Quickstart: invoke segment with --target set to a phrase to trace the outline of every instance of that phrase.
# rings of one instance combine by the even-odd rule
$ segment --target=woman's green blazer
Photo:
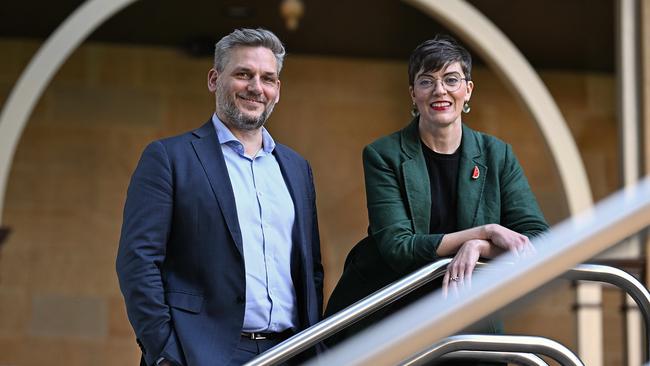
[[[326,315],[330,315],[388,284],[425,265],[439,259],[436,251],[444,234],[430,234],[429,229],[431,209],[431,187],[418,130],[417,117],[406,128],[371,143],[363,150],[363,159],[369,221],[369,236],[354,247],[348,256],[342,277],[330,298]],[[496,138],[473,130],[463,124],[457,193],[457,231],[491,223],[496,223],[529,237],[533,237],[549,229],[522,169],[512,150],[511,146]]]

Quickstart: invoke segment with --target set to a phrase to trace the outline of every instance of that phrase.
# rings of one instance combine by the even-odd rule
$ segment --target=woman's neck
[[[459,148],[462,137],[462,125],[459,121],[446,126],[430,126],[432,125],[420,122],[418,126],[421,140],[427,147],[435,152],[443,154],[452,154]]]

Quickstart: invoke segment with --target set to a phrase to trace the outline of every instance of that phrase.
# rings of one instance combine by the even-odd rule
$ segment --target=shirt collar
[[[229,145],[239,153],[243,155],[243,145],[233,134],[230,130],[218,117],[215,112],[212,117],[212,121],[216,131],[219,143]],[[262,151],[267,154],[271,154],[275,147],[275,143],[269,132],[262,125]]]

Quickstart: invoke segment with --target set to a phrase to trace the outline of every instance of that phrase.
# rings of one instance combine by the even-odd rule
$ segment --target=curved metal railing
[[[246,364],[246,366],[266,366],[282,362],[288,359],[380,309],[390,304],[411,292],[444,275],[450,259],[443,259],[426,266],[396,282],[387,286],[315,325],[295,335]],[[580,280],[604,282],[614,285],[626,291],[637,303],[645,321],[646,333],[650,341],[650,293],[636,278],[621,270],[610,266],[590,264],[582,264],[566,272],[562,277],[571,280]],[[478,262],[477,269],[485,269],[486,263]]]
[[[475,289],[447,302],[439,291],[425,296],[414,304],[344,342],[310,364],[362,365],[368,363],[395,364],[433,343],[492,312],[532,290],[553,279],[567,273],[566,269],[590,258],[617,242],[649,226],[650,222],[650,177],[640,183],[619,192],[598,203],[593,209],[588,210],[557,225],[545,235],[535,239],[538,254],[507,266],[506,261],[515,259],[513,254],[507,254],[497,260],[492,273],[479,276],[473,281]],[[375,293],[318,324],[300,333],[251,361],[248,365],[267,365],[283,361],[368,314],[362,314],[355,320],[369,299],[378,300]],[[421,275],[433,279],[427,272],[439,263],[433,263],[410,276]],[[647,291],[641,286],[632,286],[644,294],[633,298],[638,302],[647,300]],[[406,285],[408,277],[379,291],[380,293],[398,284]],[[567,276],[589,273],[590,271],[574,271]],[[375,310],[380,307],[375,303]],[[641,309],[647,308],[640,304]]]
[[[378,291],[330,317],[307,329],[297,334],[246,364],[248,366],[260,366],[271,365],[285,361],[290,358],[354,323],[399,299],[409,293],[444,275],[450,259],[443,259],[425,267]],[[635,278],[622,270],[602,265],[582,264],[566,272],[563,277],[572,280],[581,280],[605,282],[616,286],[624,290],[635,300],[644,318],[648,336],[650,340],[650,295],[643,285]],[[476,267],[482,269],[486,263],[479,262]]]
[[[646,287],[633,276],[626,272],[617,268],[605,265],[587,264],[581,264],[566,272],[562,277],[566,279],[575,280],[603,282],[616,286],[624,291],[633,298],[639,308],[644,320],[646,335],[646,356],[650,350],[650,294]]]
[[[530,353],[506,352],[482,351],[455,351],[439,357],[441,361],[457,362],[458,361],[471,361],[498,362],[526,366],[549,366],[542,358]]]
[[[585,366],[576,355],[560,343],[542,337],[524,336],[488,335],[456,335],[444,339],[434,344],[427,350],[412,357],[400,364],[400,366],[413,366],[422,365],[427,362],[439,358],[444,355],[458,350],[487,351],[500,352],[498,351],[533,353],[542,354],[547,356],[557,361],[562,365],[567,366]],[[504,358],[496,361],[505,362]]]

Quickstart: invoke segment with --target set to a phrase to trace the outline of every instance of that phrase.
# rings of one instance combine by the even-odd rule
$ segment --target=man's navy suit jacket
[[[158,358],[164,357],[181,365],[203,366],[210,365],[227,365],[239,341],[244,317],[246,287],[241,229],[237,216],[234,196],[222,151],[212,121],[208,122],[196,131],[151,143],[144,151],[128,188],[123,224],[116,264],[121,289],[125,299],[129,319],[133,327],[147,365],[155,364]],[[295,206],[291,271],[298,302],[299,327],[303,329],[314,324],[321,318],[323,276],[312,173],[308,162],[295,152],[278,143],[273,151]]]

